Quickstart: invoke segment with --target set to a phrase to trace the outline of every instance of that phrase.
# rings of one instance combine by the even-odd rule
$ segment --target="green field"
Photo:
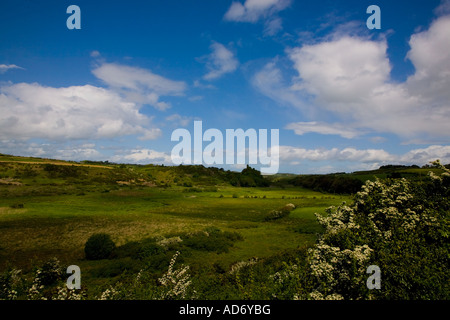
[[[31,275],[34,268],[55,257],[64,265],[78,265],[83,271],[83,285],[93,292],[100,292],[103,285],[124,279],[152,263],[135,257],[127,250],[135,244],[180,237],[186,240],[186,245],[167,249],[160,265],[152,268],[156,277],[167,268],[168,260],[176,250],[181,252],[182,262],[190,266],[194,277],[213,277],[216,271],[225,272],[235,263],[255,258],[261,261],[311,246],[321,230],[314,216],[314,212],[323,212],[325,208],[349,200],[349,196],[327,194],[293,186],[249,187],[232,186],[227,181],[229,172],[213,177],[210,172],[198,172],[198,168],[189,173],[184,169],[155,166],[121,166],[105,163],[74,163],[43,159],[2,156],[0,163],[0,272],[13,268],[20,268],[24,274]],[[107,233],[115,243],[118,253],[112,258],[98,261],[86,260],[83,246],[92,234]],[[221,234],[233,234],[237,236],[227,247],[205,248],[196,243],[202,239],[191,237],[205,231],[218,229]],[[295,210],[280,218],[269,218],[272,211],[282,208],[289,203],[295,205]],[[217,238],[218,244],[226,238]]]
[[[109,233],[118,246],[127,242],[152,237],[175,235],[179,233],[197,231],[212,226],[225,230],[239,230],[246,240],[236,245],[226,257],[217,257],[232,262],[233,258],[243,259],[253,256],[267,256],[287,248],[292,248],[315,240],[312,235],[293,232],[305,221],[315,221],[312,211],[320,211],[326,207],[338,204],[343,201],[343,196],[329,196],[299,188],[287,190],[274,190],[234,188],[219,188],[217,192],[206,192],[194,193],[171,189],[161,190],[156,188],[122,189],[106,192],[90,192],[84,195],[28,196],[0,199],[0,241],[1,245],[0,258],[3,267],[9,263],[24,266],[36,259],[43,259],[56,255],[68,261],[77,262],[83,258],[83,245],[91,234],[101,232]],[[279,221],[265,222],[264,217],[271,211],[283,206],[288,203],[293,203],[298,208],[289,216]],[[18,203],[23,204],[23,208],[11,208]],[[238,198],[232,198],[235,193],[239,194]],[[258,198],[243,198],[247,195]]]
[[[140,270],[145,270],[150,280],[146,285],[147,291],[136,294],[132,298],[154,299],[153,291],[158,290],[158,280],[167,270],[170,260],[176,252],[181,252],[176,265],[189,265],[197,298],[210,299],[271,299],[275,291],[271,276],[286,267],[286,263],[302,265],[307,249],[313,246],[322,230],[315,217],[315,213],[324,213],[326,208],[353,201],[350,193],[333,193],[337,190],[353,189],[366,179],[384,178],[390,175],[407,175],[416,180],[425,176],[428,169],[402,168],[396,171],[391,168],[370,172],[316,176],[281,175],[263,179],[259,172],[249,168],[238,173],[200,166],[169,167],[150,165],[119,165],[106,162],[67,162],[54,160],[0,155],[0,274],[17,268],[28,281],[32,281],[35,270],[54,257],[58,259],[62,266],[78,265],[82,271],[82,283],[89,299],[97,299],[108,286],[132,282]],[[96,260],[86,259],[85,244],[91,236],[99,233],[108,234],[117,247],[107,259]],[[250,262],[253,266],[243,279],[232,272],[238,265]],[[282,298],[285,291],[294,292],[298,289],[283,289],[277,295]],[[302,184],[312,186],[308,190]]]

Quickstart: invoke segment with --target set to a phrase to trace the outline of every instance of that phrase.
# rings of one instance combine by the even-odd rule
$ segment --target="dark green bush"
[[[299,226],[294,229],[294,231],[299,233],[306,234],[320,234],[324,232],[324,229],[317,221],[304,219],[298,219],[300,224]]]
[[[183,242],[181,243],[185,246],[195,250],[206,251],[214,251],[218,253],[228,252],[229,248],[233,246],[234,242],[243,239],[239,233],[235,232],[222,231],[216,228],[212,227],[213,228],[208,228],[204,231],[182,236]]]
[[[290,204],[288,204],[280,209],[269,212],[264,218],[265,221],[270,221],[280,219],[289,215],[289,214],[295,207],[294,205]]]
[[[62,279],[63,275],[64,275],[63,270],[58,259],[56,258],[52,258],[43,264],[42,268],[41,268],[39,276],[40,282],[43,285],[52,285],[56,283],[58,281]]]
[[[111,257],[116,247],[110,236],[107,234],[102,233],[98,233],[91,236],[87,241],[84,248],[86,259],[91,260],[95,260],[106,259]]]
[[[142,260],[152,257],[156,255],[162,254],[166,251],[161,246],[155,243],[151,243],[150,242],[142,244],[138,252],[138,258]]]
[[[362,181],[356,178],[336,175],[332,174],[328,175],[306,175],[298,176],[288,181],[295,186],[299,186],[317,191],[341,194],[353,194],[359,191],[363,185]]]
[[[139,253],[141,249],[142,245],[140,242],[136,241],[132,241],[120,246],[115,249],[114,256],[117,259],[125,258],[126,257],[130,257],[133,259],[138,259],[139,257]]]
[[[24,204],[22,203],[15,203],[11,205],[10,204],[10,208],[15,209],[19,209],[24,208]]]
[[[102,265],[92,271],[92,276],[99,278],[109,278],[118,276],[126,272],[135,273],[139,272],[139,264],[134,260],[130,258],[126,258],[118,260],[111,260],[106,262],[102,262]]]

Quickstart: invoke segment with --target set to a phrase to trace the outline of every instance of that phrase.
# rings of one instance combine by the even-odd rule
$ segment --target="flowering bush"
[[[449,299],[449,275],[448,268],[449,246],[448,235],[450,204],[449,198],[450,172],[437,161],[433,163],[444,172],[439,176],[431,173],[431,179],[421,182],[412,182],[404,179],[367,181],[360,192],[356,194],[354,203],[349,206],[344,204],[336,208],[332,207],[327,210],[327,216],[316,215],[319,222],[326,230],[314,248],[310,250],[310,267],[316,288],[305,298],[324,299]],[[381,271],[381,290],[369,290],[366,286],[367,275],[366,270],[369,265],[378,265]]]
[[[57,281],[62,280],[64,273],[59,260],[55,257],[54,257],[49,260],[43,264],[42,268],[40,270],[39,278],[41,284],[46,286],[55,284]]]
[[[85,292],[81,290],[67,288],[67,286],[63,285],[56,287],[56,293],[52,298],[52,300],[81,300],[85,299]]]
[[[190,275],[188,272],[189,270],[189,266],[183,266],[178,269],[174,270],[174,265],[176,260],[180,253],[176,252],[171,261],[169,265],[168,270],[160,279],[159,277],[159,282],[163,288],[161,299],[166,299],[170,300],[177,299],[183,299],[187,298],[188,293],[188,289],[191,284]]]
[[[21,270],[16,269],[12,269],[7,271],[0,275],[0,300],[13,300],[17,299],[18,292],[18,288],[20,285],[21,280],[20,277]]]

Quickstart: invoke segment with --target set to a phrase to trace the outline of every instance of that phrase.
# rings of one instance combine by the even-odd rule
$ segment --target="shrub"
[[[323,233],[324,229],[317,221],[313,220],[301,219],[297,219],[301,224],[295,228],[294,227],[294,231],[299,233],[306,234],[319,234]]]
[[[230,232],[226,231],[224,232],[219,229],[211,227],[202,231],[187,235],[183,237],[183,242],[184,246],[188,247],[195,250],[206,251],[214,251],[218,253],[228,252],[230,246],[231,248],[234,242],[239,240],[243,240],[242,236],[236,232]]]
[[[0,274],[0,300],[13,300],[17,298],[21,280],[20,275],[21,270],[14,269],[10,269]]]
[[[43,264],[40,274],[40,283],[43,285],[52,285],[56,283],[57,281],[62,279],[63,275],[63,270],[58,259],[56,258],[52,258]]]
[[[125,272],[139,272],[139,264],[134,260],[130,258],[125,258],[118,260],[112,260],[102,263],[102,265],[92,271],[92,275],[98,278],[111,278],[122,274]]]
[[[105,259],[111,257],[111,256],[115,249],[115,244],[112,240],[110,236],[107,234],[102,233],[98,233],[91,236],[87,241],[84,248],[86,259],[91,260],[96,260]]]
[[[160,278],[158,280],[162,287],[161,298],[165,300],[185,299],[191,294],[189,289],[192,282],[190,279],[189,266],[181,266],[177,269],[174,270],[174,266],[177,258],[180,252],[176,252],[170,262],[167,272]]]
[[[448,284],[449,275],[448,264],[449,249],[448,232],[448,222],[450,210],[450,171],[442,167],[438,161],[434,163],[445,172],[440,176],[430,175],[432,179],[422,182],[412,182],[405,179],[368,181],[356,195],[354,204],[349,206],[345,205],[327,210],[328,216],[318,216],[319,222],[325,228],[325,232],[315,248],[311,250],[310,265],[316,288],[309,297],[320,299],[338,298],[349,299],[448,299],[450,295]],[[366,270],[369,265],[377,265],[381,271],[381,290],[368,290],[366,286],[367,275]]]
[[[139,259],[139,255],[142,245],[140,242],[136,241],[131,241],[117,247],[116,248],[114,252],[114,258],[121,259],[121,258],[130,257],[133,259]]]
[[[290,212],[294,209],[295,209],[295,205],[294,205],[290,203],[288,204],[287,204],[282,208],[278,210],[274,210],[267,214],[264,218],[265,221],[270,221],[280,219],[289,215]]]
[[[24,208],[24,204],[22,203],[15,203],[11,205],[10,204],[10,208],[15,209],[19,209]]]

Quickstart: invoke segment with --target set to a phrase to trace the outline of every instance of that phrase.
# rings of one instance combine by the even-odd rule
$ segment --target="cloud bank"
[[[63,87],[49,87],[34,83],[3,84],[0,88],[0,139],[6,140],[15,139],[44,139],[57,141],[68,140],[81,140],[108,139],[130,135],[137,135],[140,140],[149,140],[158,138],[161,134],[161,130],[152,124],[152,117],[139,112],[143,105],[148,104],[160,110],[164,110],[171,106],[168,103],[160,100],[160,96],[173,96],[182,95],[186,87],[184,82],[170,80],[145,69],[110,63],[105,63],[92,70],[93,74],[106,84],[107,88],[90,85]]]
[[[252,83],[261,92],[279,103],[293,106],[301,110],[305,116],[312,120],[289,124],[288,127],[300,134],[315,132],[326,134],[336,134],[346,138],[350,138],[370,132],[381,133],[393,133],[404,139],[437,139],[448,136],[450,129],[448,125],[450,118],[450,41],[450,16],[442,16],[435,20],[428,30],[413,35],[409,42],[410,48],[407,57],[415,67],[415,73],[402,83],[394,83],[390,78],[391,67],[387,52],[388,47],[385,40],[376,41],[354,36],[340,36],[327,41],[288,49],[286,53],[297,75],[288,81],[274,59],[254,75]],[[338,129],[335,124],[327,124],[319,120],[333,117],[340,124]]]

